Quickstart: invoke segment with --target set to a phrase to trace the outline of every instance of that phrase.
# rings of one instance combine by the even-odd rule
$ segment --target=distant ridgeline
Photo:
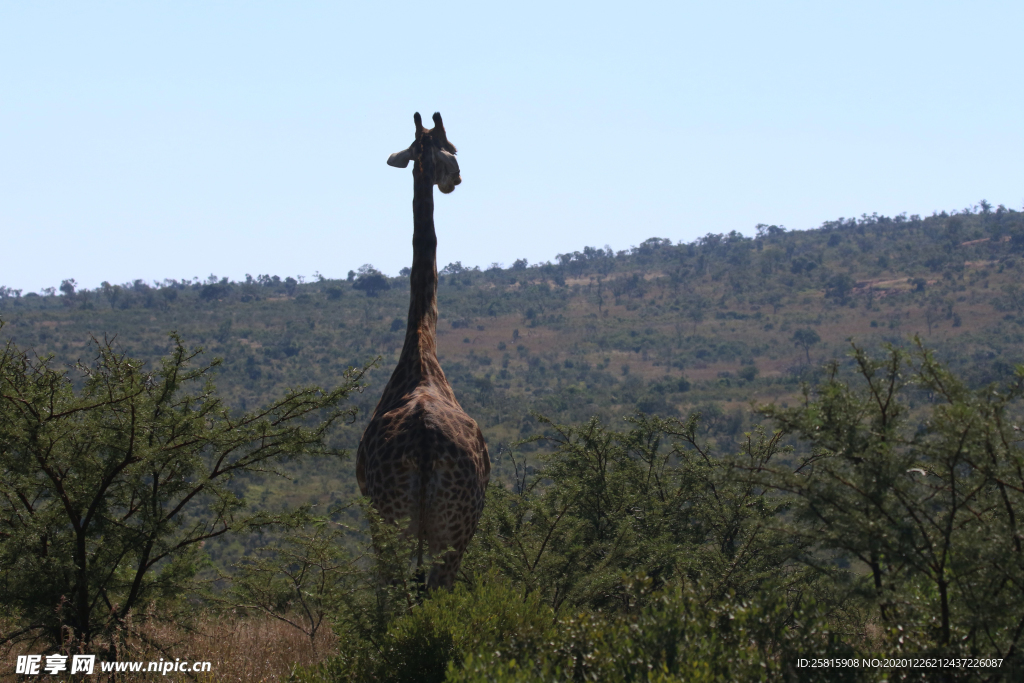
[[[959,373],[977,385],[1007,376],[1024,354],[1024,214],[983,202],[968,210],[924,218],[871,216],[827,222],[820,229],[792,232],[775,225],[757,225],[757,237],[710,234],[686,245],[654,237],[624,252],[590,247],[539,265],[517,260],[507,269],[496,263],[484,270],[451,263],[441,271],[439,341],[442,363],[461,402],[480,422],[495,454],[504,444],[540,430],[534,411],[560,422],[577,423],[595,414],[613,420],[637,411],[678,416],[699,408],[710,436],[732,439],[750,425],[748,401],[785,403],[799,396],[801,381],[812,380],[825,360],[846,357],[850,337],[869,348],[885,343],[904,344],[917,334]],[[367,418],[403,343],[408,295],[407,277],[388,277],[367,264],[343,280],[259,275],[238,283],[211,275],[206,281],[133,282],[84,291],[71,279],[38,295],[0,286],[1,337],[65,363],[92,358],[90,337],[115,337],[128,355],[150,362],[168,351],[170,330],[224,359],[216,384],[231,406],[249,408],[292,385],[334,385],[344,368],[383,357],[360,401],[360,421]],[[341,446],[353,447],[362,427],[358,425],[338,436]]]

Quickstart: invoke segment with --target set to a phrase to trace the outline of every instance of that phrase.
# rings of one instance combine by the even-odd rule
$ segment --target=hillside
[[[902,345],[915,334],[975,384],[993,380],[1024,359],[1024,213],[981,203],[981,208],[927,217],[874,215],[828,222],[815,230],[789,232],[778,226],[758,226],[756,237],[710,234],[686,245],[655,237],[620,253],[589,247],[541,265],[517,261],[509,268],[471,269],[455,263],[441,269],[439,340],[440,360],[462,404],[480,423],[496,461],[503,444],[536,433],[532,410],[558,421],[577,423],[595,414],[612,419],[639,411],[678,416],[700,408],[712,433],[733,438],[750,424],[748,401],[789,403],[825,360],[844,357],[851,337],[870,348],[888,342]],[[204,282],[128,283],[75,292],[71,282],[37,296],[0,287],[1,337],[65,363],[91,359],[90,337],[115,337],[129,355],[151,361],[167,351],[170,330],[224,359],[217,381],[220,392],[237,408],[251,407],[291,385],[334,384],[344,368],[382,358],[359,402],[360,420],[337,435],[338,444],[353,448],[398,355],[404,335],[408,279],[386,277],[367,266],[343,280],[301,281],[263,274],[239,283],[211,276]],[[321,473],[302,473],[286,497],[291,501],[334,497],[353,486],[347,472],[325,467]]]

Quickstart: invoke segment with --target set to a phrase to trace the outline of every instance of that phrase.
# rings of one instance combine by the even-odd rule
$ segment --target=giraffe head
[[[391,167],[406,168],[411,160],[416,162],[416,170],[423,170],[432,174],[431,178],[432,184],[436,184],[442,193],[451,193],[456,185],[461,184],[460,169],[455,156],[457,152],[455,146],[449,142],[439,112],[432,116],[435,128],[427,129],[423,127],[420,115],[417,111],[414,115],[415,129],[415,140],[407,149],[390,155],[387,162]]]

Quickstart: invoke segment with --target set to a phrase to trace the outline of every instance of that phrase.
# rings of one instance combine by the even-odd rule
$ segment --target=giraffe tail
[[[419,462],[419,518],[417,522],[417,536],[418,540],[417,555],[417,577],[426,585],[426,573],[423,566],[424,554],[424,544],[426,533],[428,506],[428,485],[433,463],[429,452],[421,452]]]

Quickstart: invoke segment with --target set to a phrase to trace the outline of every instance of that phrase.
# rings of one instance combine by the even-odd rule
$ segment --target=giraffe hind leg
[[[428,535],[428,547],[433,561],[427,581],[428,590],[440,587],[451,588],[457,576],[464,554],[477,527],[482,510],[482,503],[473,505],[452,497],[438,497],[433,500],[434,505],[429,508],[430,520],[435,523],[430,527],[435,532]]]
[[[451,549],[443,553],[433,565],[430,569],[426,584],[428,590],[432,591],[440,587],[450,589],[453,587],[462,558],[464,550]]]

